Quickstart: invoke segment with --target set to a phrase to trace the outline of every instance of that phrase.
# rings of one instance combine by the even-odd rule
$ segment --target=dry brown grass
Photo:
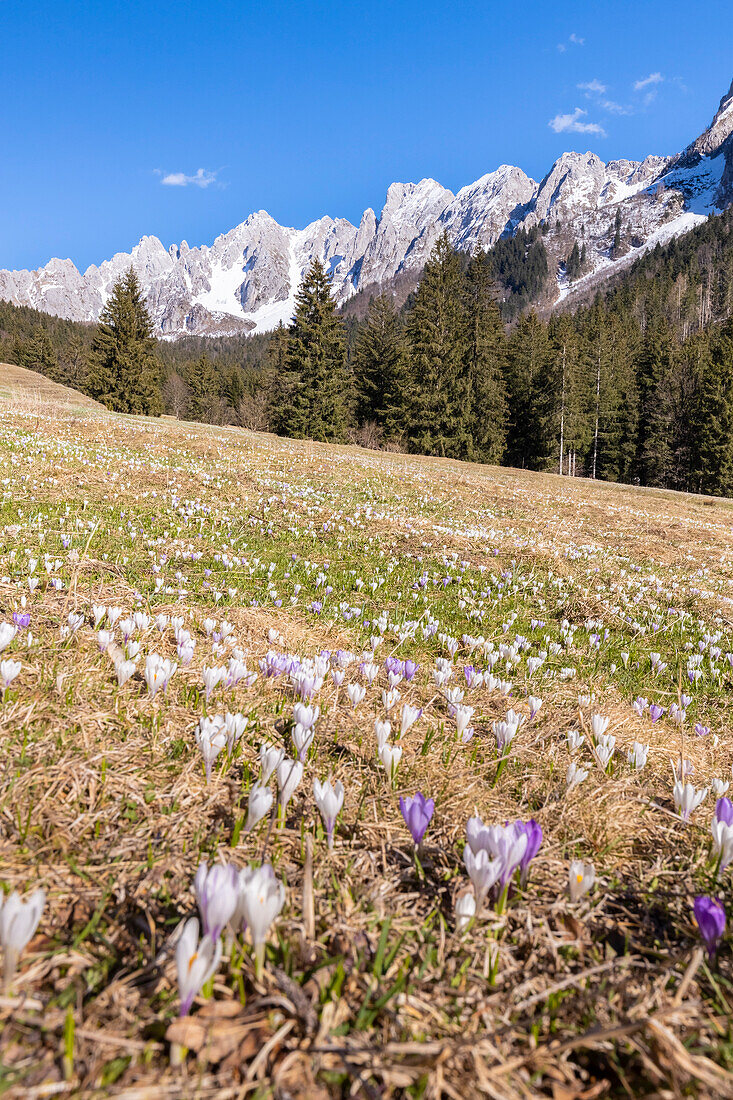
[[[373,751],[374,694],[355,713],[342,692],[324,686],[316,752],[282,829],[266,827],[230,846],[256,768],[259,739],[282,740],[282,684],[265,680],[212,702],[252,717],[240,754],[206,786],[191,734],[202,706],[193,693],[207,659],[201,624],[207,615],[231,621],[250,668],[269,650],[268,629],[282,632],[282,648],[306,656],[340,647],[361,653],[368,631],[294,607],[248,606],[252,594],[262,602],[266,586],[242,569],[215,579],[222,592],[232,580],[240,591],[218,606],[198,582],[183,596],[153,594],[150,547],[117,532],[128,520],[142,531],[155,529],[155,554],[247,542],[246,556],[283,561],[293,549],[343,580],[351,567],[369,577],[392,557],[406,576],[448,555],[535,580],[551,625],[549,571],[573,586],[558,618],[598,618],[622,639],[629,634],[607,585],[637,565],[647,585],[643,608],[653,604],[652,573],[707,621],[728,611],[733,530],[729,503],[448,462],[302,443],[206,426],[77,413],[76,396],[61,404],[44,380],[26,405],[27,373],[7,367],[0,420],[9,476],[0,535],[0,598],[6,620],[21,595],[12,571],[26,548],[60,557],[58,516],[71,507],[78,560],[64,558],[62,591],[41,588],[29,601],[37,647],[19,655],[24,669],[0,710],[5,766],[0,781],[0,855],[5,889],[43,884],[49,898],[39,933],[25,953],[13,991],[0,998],[2,1088],[11,1096],[228,1097],[550,1097],[561,1100],[615,1096],[733,1096],[728,1010],[731,975],[729,947],[711,970],[697,949],[689,901],[705,885],[710,800],[688,825],[673,815],[670,761],[684,755],[700,777],[730,776],[733,759],[728,690],[707,693],[699,711],[721,736],[718,746],[662,722],[642,725],[629,708],[633,683],[579,650],[577,680],[517,681],[519,702],[532,685],[544,701],[538,718],[521,731],[498,784],[491,721],[504,715],[506,700],[483,689],[474,693],[476,737],[467,747],[455,744],[444,705],[427,674],[437,651],[434,640],[384,647],[420,659],[424,673],[403,690],[403,700],[424,706],[423,720],[408,733],[396,791],[389,791]],[[247,951],[219,970],[211,999],[177,1025],[170,938],[180,919],[195,910],[190,884],[200,857],[218,854],[241,866],[265,852],[287,882],[288,898],[263,980],[257,983]],[[176,673],[167,696],[150,703],[138,676],[120,689],[88,626],[69,642],[58,635],[69,611],[89,612],[92,602],[134,608],[138,590],[154,613],[181,614],[200,639],[194,663]],[[451,915],[455,894],[467,885],[460,858],[467,819],[476,809],[487,822],[535,817],[546,837],[525,892],[459,937]],[[586,729],[591,709],[577,707],[579,689],[592,690],[622,749],[636,737],[651,744],[648,766],[639,775],[622,766],[609,778],[593,760],[586,784],[565,797],[566,729]],[[343,780],[347,794],[333,853],[326,852],[309,784],[327,774]],[[398,797],[420,788],[437,801],[418,867],[398,807]],[[453,615],[454,629],[506,641],[501,606],[479,625],[438,589],[429,591],[431,613]],[[568,860],[574,856],[594,861],[600,885],[574,908],[566,898]],[[371,610],[411,608],[406,582],[351,596]],[[175,518],[170,494],[181,500],[205,500],[213,513],[205,528]],[[304,901],[307,838],[313,838],[314,919]],[[674,677],[649,684],[649,694],[669,704],[680,691]],[[175,656],[173,638],[149,632],[142,649]],[[169,1040],[182,1040],[191,1052],[183,1068],[168,1065]],[[381,935],[396,951],[384,973],[378,966]],[[75,1025],[72,1065],[64,1065],[64,1030]],[[534,615],[538,599],[530,587],[516,598]],[[631,637],[641,659],[656,641]],[[13,434],[23,431],[23,448],[13,452]]]

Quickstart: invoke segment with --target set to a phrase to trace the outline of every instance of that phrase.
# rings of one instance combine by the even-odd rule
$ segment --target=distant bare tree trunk
[[[184,419],[190,406],[191,390],[182,378],[175,371],[167,379],[162,390],[162,394],[166,410],[178,419]]]

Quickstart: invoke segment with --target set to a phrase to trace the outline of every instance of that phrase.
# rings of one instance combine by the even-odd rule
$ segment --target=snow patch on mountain
[[[292,317],[297,289],[304,272],[317,257],[332,276],[334,297],[341,305],[358,291],[392,285],[396,279],[414,286],[437,238],[445,231],[456,249],[489,248],[503,235],[541,225],[552,255],[567,255],[575,241],[585,252],[590,270],[570,286],[559,269],[558,301],[658,243],[671,238],[733,202],[733,83],[707,130],[676,157],[647,156],[643,161],[619,160],[605,163],[594,153],[564,152],[538,184],[517,167],[503,165],[454,193],[433,179],[390,185],[379,217],[367,208],[357,227],[345,219],[322,217],[302,229],[283,227],[262,209],[210,244],[192,248],[184,241],[167,249],[156,237],[146,236],[128,253],[120,253],[81,274],[70,260],[54,259],[37,271],[0,271],[0,298],[77,321],[97,321],[116,279],[132,265],[137,272],[157,331],[166,339],[188,334],[218,335],[269,330]],[[616,221],[622,226],[623,256],[612,257]]]

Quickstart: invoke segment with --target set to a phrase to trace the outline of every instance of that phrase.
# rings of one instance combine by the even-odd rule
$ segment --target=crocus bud
[[[16,970],[18,960],[22,952],[34,935],[39,923],[45,903],[45,890],[37,889],[25,900],[14,890],[4,901],[0,901],[0,941],[4,954],[4,985],[6,989],[10,986]]]
[[[416,845],[420,844],[425,834],[434,812],[434,800],[430,798],[426,799],[424,795],[418,791],[413,798],[400,797],[399,806],[406,824]]]
[[[248,804],[248,815],[244,829],[245,833],[251,831],[259,821],[269,813],[271,809],[273,800],[273,795],[269,788],[258,783],[254,783],[251,789]]]
[[[476,914],[476,900],[469,888],[457,896],[454,909],[456,924],[456,929],[459,933],[466,928]]]
[[[281,911],[285,900],[285,888],[282,882],[277,879],[270,864],[265,864],[261,867],[253,870],[246,881],[242,883],[242,903],[245,919],[247,923],[255,950],[256,976],[260,977],[264,961],[264,947],[269,928]]]
[[[726,917],[724,908],[720,902],[707,896],[699,896],[695,898],[693,907],[695,920],[698,926],[701,937],[707,947],[709,958],[713,957],[717,949],[718,944],[725,931],[726,925]]]
[[[199,866],[194,879],[194,890],[200,910],[204,932],[214,939],[218,938],[234,912],[237,905],[238,887],[238,874],[235,867],[216,864],[209,869],[204,860]]]

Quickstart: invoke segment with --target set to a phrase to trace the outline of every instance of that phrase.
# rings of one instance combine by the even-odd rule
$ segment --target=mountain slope
[[[504,165],[454,194],[434,180],[391,184],[379,217],[368,208],[357,227],[344,219],[324,217],[301,229],[282,227],[265,211],[258,211],[208,246],[191,247],[184,241],[167,249],[156,237],[146,236],[128,253],[121,253],[81,274],[70,260],[53,259],[37,271],[0,271],[0,299],[33,307],[69,320],[96,321],[115,279],[132,264],[136,269],[161,336],[216,335],[269,330],[290,319],[300,278],[316,256],[332,274],[336,298],[343,303],[359,290],[388,286],[399,278],[403,286],[416,283],[434,242],[445,231],[457,249],[492,246],[501,236],[542,224],[556,279],[550,291],[549,306],[585,290],[653,246],[682,233],[733,202],[733,83],[709,127],[681,153],[674,157],[648,156],[642,161],[617,160],[605,163],[593,153],[563,153],[538,185],[517,167]],[[585,269],[580,279],[568,282],[563,265],[575,242],[585,247]]]

